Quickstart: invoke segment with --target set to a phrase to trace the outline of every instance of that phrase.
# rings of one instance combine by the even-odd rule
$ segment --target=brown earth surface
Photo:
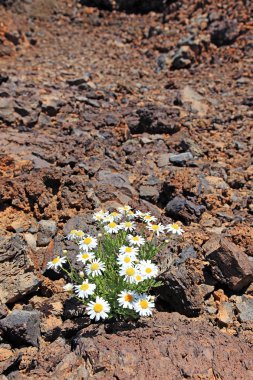
[[[131,2],[120,1],[6,0],[0,2],[0,232],[0,380],[37,379],[193,379],[224,380],[253,379],[253,196],[252,187],[253,95],[252,91],[253,63],[253,9],[250,1],[223,0],[219,2],[190,0],[173,1]],[[164,284],[159,290],[154,319],[140,321],[137,325],[119,324],[93,325],[83,316],[81,308],[68,299],[62,290],[64,280],[45,271],[47,262],[67,245],[64,236],[74,227],[90,228],[92,210],[101,207],[115,207],[125,203],[145,211],[151,211],[165,223],[176,221],[185,226],[183,238],[173,239],[157,259]],[[153,11],[149,13],[130,13],[136,9],[140,12]]]

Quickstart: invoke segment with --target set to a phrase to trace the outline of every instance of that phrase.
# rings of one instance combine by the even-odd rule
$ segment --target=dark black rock
[[[14,310],[12,314],[8,315],[5,319],[0,320],[0,328],[4,333],[7,340],[11,342],[15,346],[30,345],[38,347],[38,339],[40,335],[40,313],[36,311],[32,311]]]
[[[146,132],[152,134],[157,134],[164,133],[173,134],[179,130],[179,127],[175,124],[170,121],[179,118],[179,110],[175,108],[160,107],[153,104],[149,104],[143,108],[137,110],[135,114],[134,114],[128,118],[128,124],[131,134],[137,134]]]
[[[208,241],[204,246],[205,251],[207,252],[206,256],[207,260],[211,263],[211,271],[213,276],[217,281],[233,290],[238,291],[249,285],[253,280],[253,266],[249,259],[249,257],[244,253],[241,248],[228,240],[229,239],[222,237],[217,237]]]
[[[233,44],[239,35],[240,31],[239,33],[238,25],[236,20],[231,20],[233,21],[216,21],[211,24],[210,27],[211,42],[217,46],[219,47],[225,45],[229,45]]]
[[[205,210],[205,207],[201,205],[198,205],[184,198],[177,196],[168,203],[165,208],[167,215],[177,220],[179,220],[188,225],[190,222],[197,221],[201,215]]]
[[[184,262],[177,266],[173,266],[164,271],[159,277],[163,281],[164,285],[158,288],[159,298],[167,303],[169,307],[173,310],[190,317],[197,316],[203,311],[204,303],[204,296],[200,284],[203,281],[202,272],[197,270],[198,260],[196,260],[196,264],[193,260],[191,263]],[[162,268],[163,271],[163,264],[161,264]]]

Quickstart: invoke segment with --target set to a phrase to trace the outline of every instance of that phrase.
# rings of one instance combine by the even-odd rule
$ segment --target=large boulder
[[[128,324],[124,326],[110,326],[105,330],[93,325],[87,328],[75,339],[76,353],[88,361],[91,379],[154,379],[161,380],[165,378],[172,379],[180,379],[184,378],[195,379],[209,379],[222,378],[227,380],[248,379],[252,378],[253,362],[251,347],[246,342],[242,342],[238,337],[226,335],[205,320],[190,320],[176,313],[157,313],[154,318],[140,323],[135,327]]]

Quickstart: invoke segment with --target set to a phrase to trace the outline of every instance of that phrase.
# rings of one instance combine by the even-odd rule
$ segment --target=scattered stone
[[[0,327],[4,332],[6,337],[14,346],[27,345],[31,345],[37,347],[38,345],[38,339],[40,335],[40,314],[36,311],[15,310],[9,315],[0,321]]]
[[[211,22],[210,28],[211,42],[217,46],[218,47],[224,46],[225,45],[229,45],[233,44],[239,35],[240,34],[237,22],[236,20],[227,21],[229,20],[225,20],[223,21],[216,21],[212,23]]]
[[[191,152],[185,152],[180,154],[170,155],[169,158],[170,162],[174,164],[174,165],[183,166],[189,161],[193,160],[193,156]]]
[[[187,85],[183,89],[180,93],[180,98],[182,103],[189,103],[192,111],[197,113],[200,117],[205,117],[209,111],[210,107],[206,102],[203,96],[201,95],[191,87]]]
[[[203,212],[205,211],[205,207],[202,205],[197,205],[192,202],[186,199],[178,196],[174,198],[166,205],[165,210],[168,216],[169,216],[175,219],[175,220],[179,220],[188,225],[189,224],[194,221],[194,222],[198,220]]]
[[[249,285],[253,280],[253,267],[247,255],[242,251],[240,247],[231,242],[226,238],[222,237],[218,237],[209,241],[203,246],[206,252],[206,259],[210,262],[212,274],[215,279],[221,283],[229,287],[230,289],[238,291]]]
[[[228,326],[228,325],[233,323],[234,318],[235,318],[233,305],[229,302],[221,302],[218,309],[217,320],[221,325]]]
[[[172,60],[170,68],[173,70],[185,69],[190,68],[190,67],[194,61],[194,54],[190,47],[188,46],[181,46],[175,54]]]
[[[179,110],[175,108],[159,107],[154,104],[148,104],[143,108],[137,109],[135,114],[128,118],[128,126],[132,134],[137,134],[146,132],[152,134],[156,134],[167,133],[171,135],[179,130],[179,126],[175,122],[179,115]],[[174,122],[170,123],[173,118]]]
[[[51,220],[43,220],[39,221],[39,229],[37,237],[37,245],[41,247],[47,246],[55,235],[57,231],[57,225],[55,221]]]
[[[14,352],[14,351],[8,348],[2,347],[0,345],[0,380],[8,380],[8,378],[3,375],[3,373],[7,373],[9,370],[11,373],[11,369],[17,367],[21,360],[22,356],[22,354],[18,352]]]
[[[244,296],[240,297],[238,297],[239,299],[236,303],[236,308],[239,314],[238,317],[241,323],[242,322],[253,322],[253,300],[252,296],[251,298]]]

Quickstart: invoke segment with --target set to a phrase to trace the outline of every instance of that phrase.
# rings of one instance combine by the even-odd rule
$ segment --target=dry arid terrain
[[[165,2],[157,0],[100,0],[95,1],[55,0],[0,0],[0,322],[0,380],[48,379],[57,380],[108,379],[135,380],[248,380],[253,379],[253,165],[252,159],[253,123],[253,8],[251,0],[172,0]],[[94,209],[116,207],[123,204],[154,214],[163,223],[178,222],[186,232],[178,238],[172,239],[157,258],[163,284],[158,290],[154,317],[133,322],[90,323],[81,306],[63,291],[64,279],[58,274],[47,269],[47,263],[69,245],[65,237],[74,227],[89,231]]]

